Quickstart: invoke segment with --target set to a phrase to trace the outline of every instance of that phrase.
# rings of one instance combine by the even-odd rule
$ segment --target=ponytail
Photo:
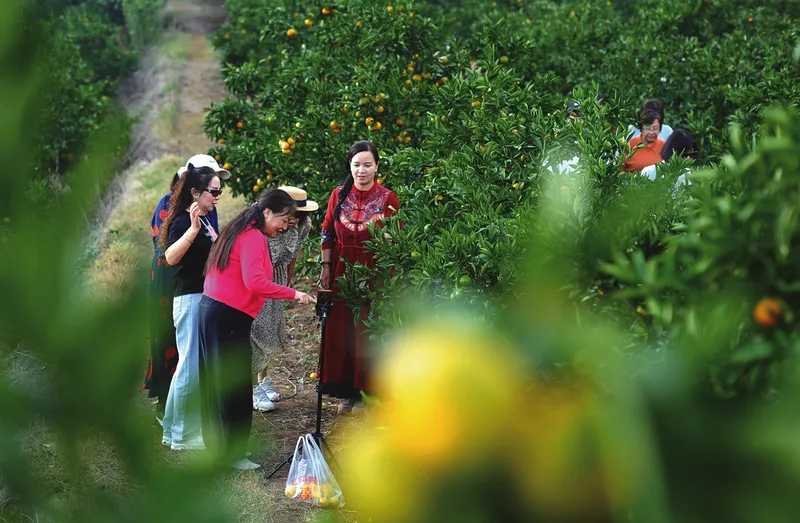
[[[275,215],[295,214],[296,208],[295,202],[287,192],[280,190],[271,190],[262,194],[257,201],[244,210],[223,228],[218,239],[214,243],[208,258],[204,273],[208,274],[215,268],[223,272],[227,267],[233,247],[239,235],[251,227],[263,231],[265,224],[264,211],[269,208]]]

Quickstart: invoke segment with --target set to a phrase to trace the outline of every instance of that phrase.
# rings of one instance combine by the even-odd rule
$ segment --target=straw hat
[[[297,210],[310,212],[311,211],[315,211],[319,209],[319,205],[315,202],[307,199],[307,192],[297,187],[291,186],[282,186],[277,188],[288,193],[295,201],[297,208]]]

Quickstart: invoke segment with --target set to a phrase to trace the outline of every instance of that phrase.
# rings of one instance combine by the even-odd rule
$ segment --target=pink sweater
[[[226,304],[255,318],[260,312],[267,299],[294,299],[295,291],[288,287],[272,282],[273,270],[266,237],[258,230],[251,227],[241,233],[234,243],[227,266],[223,272],[216,267],[205,277],[204,294],[215,300]]]

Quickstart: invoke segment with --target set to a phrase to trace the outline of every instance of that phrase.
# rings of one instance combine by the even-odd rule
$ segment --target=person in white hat
[[[181,175],[187,170],[190,164],[194,165],[195,168],[208,167],[214,170],[219,178],[223,180],[228,180],[230,177],[230,172],[220,166],[214,157],[206,154],[198,154],[191,157],[184,166],[179,169],[178,174]]]
[[[283,303],[276,300],[267,300],[260,313],[254,321],[251,330],[252,359],[253,373],[257,375],[257,384],[253,388],[253,408],[260,411],[269,411],[275,409],[274,402],[280,399],[280,395],[275,391],[271,379],[267,377],[267,368],[270,357],[288,347],[289,339]],[[307,238],[311,229],[310,215],[319,209],[319,204],[308,199],[306,191],[297,187],[284,186],[277,188],[290,194],[294,200],[298,210],[289,223],[289,229],[273,238],[268,238],[270,254],[273,265],[273,281],[279,284],[289,286],[293,275],[295,263],[303,244]]]

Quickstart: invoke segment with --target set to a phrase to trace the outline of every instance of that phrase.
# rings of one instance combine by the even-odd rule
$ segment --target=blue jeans
[[[176,334],[176,342],[179,355],[179,361],[169,389],[163,421],[163,439],[168,443],[184,444],[201,436],[201,428],[199,390],[199,305],[202,294],[198,293],[173,297],[173,318]]]

